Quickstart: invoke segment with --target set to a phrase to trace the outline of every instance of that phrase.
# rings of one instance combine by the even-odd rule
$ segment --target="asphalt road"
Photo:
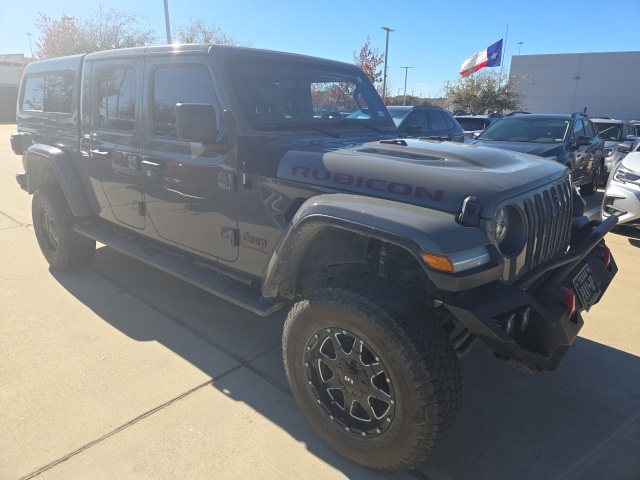
[[[621,270],[603,300],[585,316],[586,326],[557,371],[540,375],[525,375],[497,360],[480,344],[462,360],[464,404],[456,425],[433,456],[408,475],[379,475],[360,468],[334,453],[310,430],[290,395],[279,356],[283,312],[262,319],[105,247],[99,248],[91,267],[67,274],[50,270],[39,251],[31,226],[30,197],[17,186],[13,175],[21,169],[20,158],[12,154],[7,140],[15,125],[0,126],[0,480],[36,477],[48,479],[231,478],[475,479],[500,480],[527,479],[640,480],[640,298],[637,294],[640,236],[610,234],[607,239]],[[597,205],[597,198],[589,199],[588,210]]]

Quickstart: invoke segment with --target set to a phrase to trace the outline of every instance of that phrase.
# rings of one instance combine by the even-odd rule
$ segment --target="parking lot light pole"
[[[406,105],[406,99],[407,89],[406,91],[407,81],[408,69],[413,68],[415,68],[412,66],[407,66],[403,67],[399,67],[405,69],[405,75],[404,94],[404,98],[403,105]]]
[[[386,103],[386,92],[387,70],[388,49],[389,39],[389,33],[395,31],[388,27],[382,27],[380,28],[386,31],[386,43],[384,60],[384,64],[383,87],[383,103]]]
[[[168,4],[168,0],[164,0],[164,6],[165,20],[166,30],[167,44],[171,44],[172,42],[170,27],[169,14]]]

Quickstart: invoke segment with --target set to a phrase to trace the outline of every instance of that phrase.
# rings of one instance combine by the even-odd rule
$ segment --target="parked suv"
[[[460,359],[478,338],[514,367],[530,372],[555,370],[583,325],[581,313],[599,302],[618,268],[603,240],[617,219],[589,223],[583,214],[584,206],[563,165],[524,155],[457,143],[397,137],[395,124],[366,74],[354,65],[298,55],[225,46],[175,45],[110,51],[35,62],[26,66],[18,97],[18,132],[11,137],[12,150],[23,157],[24,172],[17,173],[18,184],[32,196],[33,229],[44,256],[53,269],[69,270],[91,263],[97,241],[189,282],[262,316],[286,306],[290,310],[282,328],[284,365],[294,398],[317,433],[342,455],[377,470],[410,470],[427,457],[452,425],[461,404]],[[340,112],[362,111],[364,118],[345,118]]]
[[[604,149],[605,153],[605,168],[608,175],[612,170],[615,165],[624,155],[620,155],[616,148],[621,142],[629,142],[634,143],[637,139],[635,125],[629,121],[618,120],[614,119],[598,117],[599,118],[591,118],[597,128],[598,136],[605,141]]]
[[[504,116],[500,114],[484,115],[472,115],[460,114],[454,116],[454,117],[464,130],[464,134],[467,139],[473,139],[488,127]]]
[[[464,142],[464,133],[463,129],[450,112],[442,108],[430,106],[387,106],[388,111],[398,128],[399,135],[414,137],[425,137],[435,139],[447,140],[460,142]]]
[[[598,137],[596,127],[585,114],[575,113],[571,115],[547,114],[533,114],[506,116],[483,131],[472,144],[483,145],[535,155],[549,159],[555,160],[569,168],[573,183],[579,187],[582,195],[589,196],[596,194],[600,176],[604,168],[604,141]]]

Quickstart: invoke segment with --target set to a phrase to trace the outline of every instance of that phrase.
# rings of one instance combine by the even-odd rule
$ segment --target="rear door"
[[[136,120],[136,113],[140,103],[141,60],[133,59],[111,59],[107,61],[88,62],[91,73],[85,75],[85,82],[90,82],[90,89],[85,85],[88,95],[84,101],[88,103],[86,110],[88,116],[85,120],[82,135],[82,152],[87,161],[88,172],[101,207],[101,215],[115,221],[137,229],[145,229],[145,215],[140,165],[141,141],[140,125]]]
[[[161,239],[204,256],[215,257],[228,261],[235,261],[238,257],[235,165],[227,141],[208,145],[183,141],[178,138],[175,109],[177,103],[193,103],[213,105],[217,113],[217,125],[222,125],[221,109],[214,86],[212,69],[208,56],[203,55],[167,57],[147,58],[145,62],[144,84],[145,88],[144,98],[146,115],[142,164],[145,180],[146,206],[149,218]]]

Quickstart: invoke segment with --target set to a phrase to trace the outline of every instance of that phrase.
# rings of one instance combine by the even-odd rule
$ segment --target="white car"
[[[603,200],[601,213],[603,220],[611,215],[617,215],[619,218],[618,225],[623,225],[640,227],[640,144],[638,144],[633,151],[626,155],[627,156],[617,163],[608,179]]]

